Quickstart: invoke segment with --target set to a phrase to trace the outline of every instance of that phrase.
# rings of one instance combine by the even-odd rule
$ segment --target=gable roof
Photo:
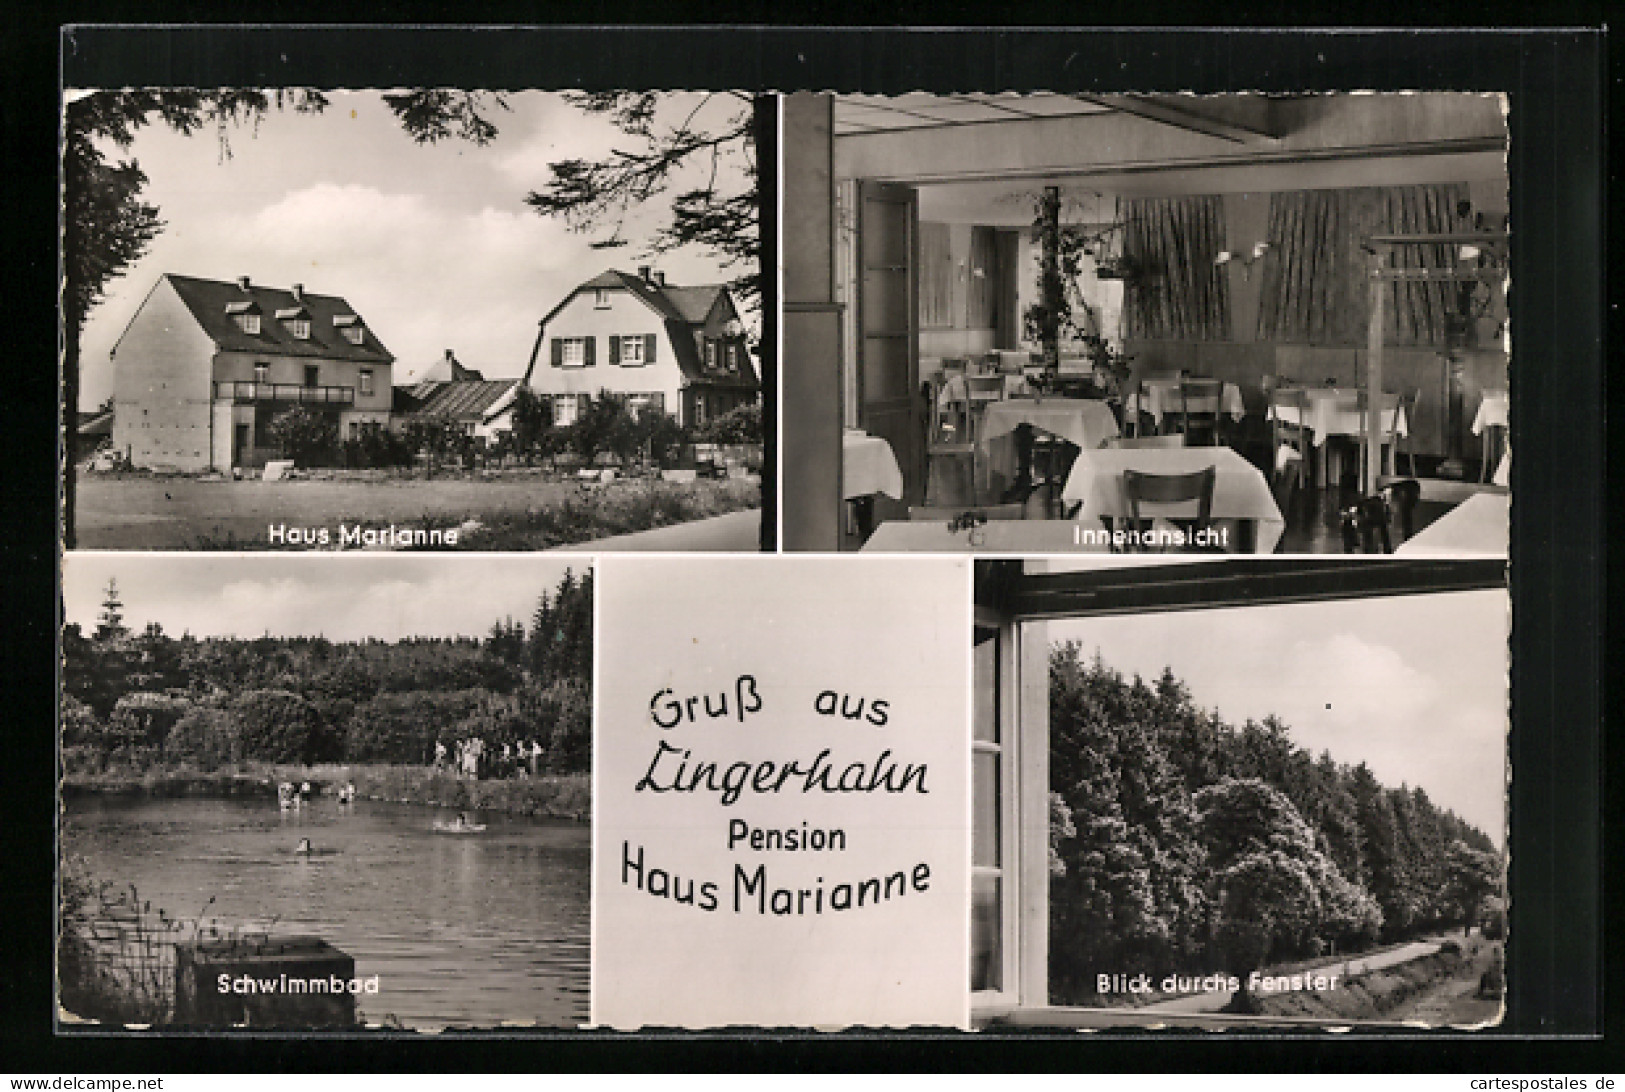
[[[719,296],[727,293],[727,285],[682,286],[653,284],[636,275],[610,269],[579,285],[540,321],[544,326],[581,292],[603,288],[626,290],[657,312],[663,318],[693,325],[703,324],[709,316]]]
[[[351,344],[334,319],[355,317],[358,313],[341,297],[301,292],[297,299],[290,290],[252,284],[245,290],[239,283],[217,281],[174,274],[164,274],[205,334],[214,342],[219,350],[348,360],[360,363],[389,364],[395,359],[363,322],[362,344]],[[232,316],[249,310],[249,304],[263,315],[310,317],[310,338],[297,339],[276,319],[262,318],[258,335],[242,331]]]
[[[446,381],[432,380],[421,382],[409,388],[396,388],[394,411],[415,415],[444,417],[461,421],[482,421],[494,411],[501,409],[500,403],[520,385],[520,379],[499,380],[460,380]]]

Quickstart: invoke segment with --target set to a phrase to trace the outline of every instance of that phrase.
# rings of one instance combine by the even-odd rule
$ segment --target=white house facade
[[[391,368],[394,358],[344,298],[306,293],[300,284],[284,289],[253,285],[246,276],[230,283],[168,274],[159,279],[111,351],[115,369],[113,446],[135,466],[186,471],[229,470],[260,465],[276,451],[268,435],[270,421],[293,406],[304,406],[333,417],[343,438],[354,437],[364,424],[388,425],[392,397]]]
[[[643,266],[636,276],[612,270],[581,284],[542,320],[525,382],[549,402],[555,426],[572,424],[585,402],[603,390],[625,399],[632,408],[653,407],[673,416],[683,425],[697,425],[759,398],[760,385],[737,311],[725,285],[679,286],[667,284],[662,275]]]

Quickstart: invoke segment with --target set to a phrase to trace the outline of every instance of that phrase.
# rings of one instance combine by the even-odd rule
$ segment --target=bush
[[[191,763],[206,772],[243,760],[243,750],[237,720],[230,713],[218,708],[204,706],[193,708],[171,728],[164,744],[166,759]]]
[[[344,745],[344,760],[352,762],[383,762],[403,764],[425,764],[432,761],[435,741],[444,741],[451,752],[455,740],[461,737],[460,726],[486,707],[494,695],[485,689],[467,689],[448,692],[419,690],[380,693],[369,701],[357,704],[346,726]]]
[[[698,442],[721,444],[763,444],[763,417],[761,403],[749,403],[738,406],[724,414],[714,418],[695,429],[695,438]]]
[[[297,466],[304,467],[320,465],[331,460],[338,447],[339,432],[338,421],[333,415],[300,404],[273,417],[267,429],[268,435]]]
[[[60,718],[62,742],[65,748],[94,743],[100,740],[104,731],[104,727],[91,707],[66,693],[62,698]]]
[[[313,763],[336,757],[337,741],[313,704],[299,694],[284,690],[254,690],[244,692],[235,699],[230,710],[234,717],[242,758],[259,761]]]
[[[140,747],[158,747],[163,744],[170,731],[194,706],[186,699],[153,692],[134,692],[119,698],[108,721],[104,737],[107,744],[115,748]]]

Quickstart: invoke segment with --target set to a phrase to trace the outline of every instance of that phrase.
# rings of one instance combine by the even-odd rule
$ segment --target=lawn
[[[212,480],[184,476],[86,475],[78,485],[78,544],[79,548],[149,550],[304,548],[270,544],[269,528],[327,529],[331,549],[339,543],[341,526],[448,528],[466,525],[455,548],[503,550],[544,549],[759,507],[761,487],[756,479],[668,483],[642,478],[589,486],[533,473],[512,476],[366,479],[361,477],[271,482]]]

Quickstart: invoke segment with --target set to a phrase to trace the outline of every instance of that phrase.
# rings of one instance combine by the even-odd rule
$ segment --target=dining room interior
[[[798,93],[783,100],[783,536],[787,549],[1020,553],[1176,551],[1282,553],[1506,554],[1510,478],[1508,142],[1504,99],[1482,94],[1127,95],[915,93],[896,97]]]

